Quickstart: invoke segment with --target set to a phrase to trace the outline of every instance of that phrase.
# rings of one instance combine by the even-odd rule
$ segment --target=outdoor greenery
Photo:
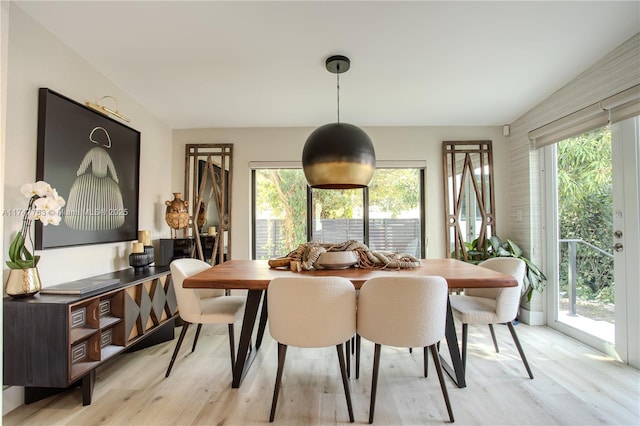
[[[302,169],[267,169],[256,171],[256,206],[258,211],[269,212],[271,217],[284,220],[281,240],[285,246],[278,250],[282,253],[287,253],[306,241],[307,193],[307,184]],[[369,187],[369,201],[370,209],[385,213],[390,217],[395,217],[408,210],[414,209],[419,203],[419,191],[416,191],[419,169],[378,169]],[[357,210],[362,204],[362,190],[317,190],[313,189],[314,219],[348,219],[362,216],[362,212]]]
[[[611,158],[611,135],[608,126],[563,141],[558,144],[558,211],[560,239],[580,239],[609,252],[612,245],[612,181]],[[578,244],[576,261],[578,269],[576,291],[577,297],[586,300],[613,303],[614,292],[613,269],[613,260],[591,248]],[[568,244],[560,244],[560,291],[565,294],[568,290]]]

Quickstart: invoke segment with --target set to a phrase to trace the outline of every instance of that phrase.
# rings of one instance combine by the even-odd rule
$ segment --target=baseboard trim
[[[518,317],[521,322],[531,325],[544,325],[544,313],[540,311],[531,311],[525,308],[520,307],[520,312]]]
[[[2,397],[2,406],[3,416],[8,413],[23,405],[24,405],[24,388],[21,386],[10,386],[3,390]]]

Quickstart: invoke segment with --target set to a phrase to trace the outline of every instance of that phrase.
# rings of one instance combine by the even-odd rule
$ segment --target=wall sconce
[[[118,102],[114,97],[110,96],[104,96],[98,100],[97,103],[86,102],[86,106],[102,114],[107,116],[112,115],[126,122],[130,122],[130,119],[123,115],[118,111]],[[99,103],[106,99],[111,99],[115,104],[115,109],[110,108]]]

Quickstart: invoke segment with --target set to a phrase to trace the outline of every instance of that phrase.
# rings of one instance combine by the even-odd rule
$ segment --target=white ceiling
[[[283,126],[311,126],[336,121],[336,76],[324,68],[324,61],[329,55],[342,54],[352,58],[351,70],[340,76],[340,120],[360,125],[499,125],[510,123],[640,30],[640,1],[623,2],[605,1],[466,2],[338,1],[257,2],[177,1],[17,1],[20,7],[171,128]]]

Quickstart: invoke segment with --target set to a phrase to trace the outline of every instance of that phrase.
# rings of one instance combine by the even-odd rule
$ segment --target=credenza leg
[[[91,405],[92,400],[92,396],[95,380],[95,370],[91,370],[90,373],[83,377],[81,381],[82,394],[83,406]]]

